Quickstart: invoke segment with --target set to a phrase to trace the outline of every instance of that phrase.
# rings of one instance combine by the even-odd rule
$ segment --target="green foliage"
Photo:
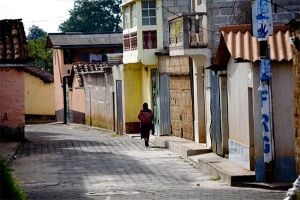
[[[44,30],[38,27],[39,26],[32,25],[29,29],[29,34],[27,35],[27,39],[31,40],[35,40],[40,38],[46,36],[47,34]]]
[[[20,188],[17,184],[11,173],[11,171],[9,167],[5,161],[1,160],[0,161],[0,199],[9,199],[24,200],[26,199],[26,195]]]
[[[53,71],[52,57],[52,53],[51,49],[47,49],[46,46],[46,42],[47,38],[46,36],[42,36],[42,37],[32,40],[28,40],[28,53],[30,58],[31,56],[34,60],[34,61],[33,65],[46,71],[52,73]]]
[[[73,9],[69,11],[70,15],[69,19],[62,23],[58,28],[63,32],[117,32],[122,30],[119,25],[121,16],[121,11],[119,5],[122,2],[119,0],[75,0],[74,7]]]
[[[221,180],[221,178],[218,174],[217,176],[212,177],[209,179],[213,181],[217,181]]]

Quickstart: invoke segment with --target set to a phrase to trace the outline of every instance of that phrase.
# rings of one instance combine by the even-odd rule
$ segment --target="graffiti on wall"
[[[6,111],[3,115],[2,119],[2,123],[5,123],[3,122],[8,121],[8,113]]]
[[[268,59],[261,59],[260,62],[260,78],[261,82],[259,90],[260,91],[261,105],[262,130],[263,136],[264,161],[266,163],[270,163],[273,159],[273,152],[274,146],[272,134],[272,126],[273,128],[272,119],[272,112],[271,91],[271,71],[270,60]]]

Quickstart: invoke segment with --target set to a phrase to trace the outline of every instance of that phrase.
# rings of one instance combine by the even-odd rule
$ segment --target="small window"
[[[198,5],[202,4],[202,0],[197,0],[197,5]]]
[[[149,25],[156,25],[156,2],[152,0],[143,0],[142,3],[142,24],[146,26]]]
[[[144,31],[143,34],[143,48],[146,49],[153,49],[157,48],[157,32],[155,31]]]

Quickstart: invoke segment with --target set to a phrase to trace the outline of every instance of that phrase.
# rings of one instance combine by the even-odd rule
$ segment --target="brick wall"
[[[189,57],[179,56],[175,57],[165,56],[159,56],[159,70],[160,74],[164,73],[170,75],[170,99],[171,127],[171,131],[172,135],[190,140],[193,140],[193,116],[192,97],[190,76],[189,67]]]
[[[1,87],[0,88],[0,140],[4,139],[5,140],[24,140],[25,112],[25,100],[24,89],[25,91],[24,82],[24,71],[21,69],[6,67],[0,67],[0,83]]]
[[[299,174],[300,172],[300,51],[295,48],[293,48],[293,52],[294,74],[294,86],[295,84],[294,93],[294,101],[295,105],[294,109],[295,122],[294,120],[295,126],[295,152],[296,166],[297,174]],[[296,34],[300,39],[300,27],[297,32],[296,30]]]

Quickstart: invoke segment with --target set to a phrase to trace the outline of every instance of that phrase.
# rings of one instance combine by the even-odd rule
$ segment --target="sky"
[[[35,25],[41,28],[48,33],[59,32],[58,27],[61,23],[68,19],[69,15],[69,10],[73,8],[74,0],[0,0],[0,19],[22,19],[25,28],[26,36],[28,33],[28,28]]]

